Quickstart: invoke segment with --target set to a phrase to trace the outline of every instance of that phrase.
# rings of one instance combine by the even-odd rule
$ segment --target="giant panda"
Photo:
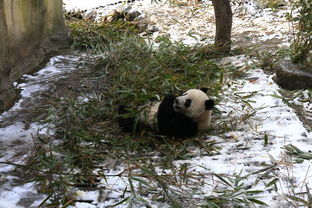
[[[164,135],[169,137],[182,138],[191,137],[196,135],[200,131],[206,130],[210,124],[212,111],[215,102],[207,96],[207,88],[202,88],[200,89],[190,89],[178,96],[172,94],[166,95],[161,102],[151,103],[147,105],[139,107],[140,112],[137,117],[129,117],[129,112],[124,105],[118,106],[118,122],[120,127],[124,130],[130,132],[135,132],[135,130],[140,130],[149,128],[157,131],[159,135]]]

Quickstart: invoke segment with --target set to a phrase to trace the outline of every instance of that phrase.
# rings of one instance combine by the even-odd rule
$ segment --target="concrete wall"
[[[70,41],[68,36],[68,32],[64,23],[62,8],[62,0],[0,0],[0,110],[7,107],[15,97],[11,95],[12,89],[12,83],[18,79],[24,74],[33,71],[46,59],[48,54],[59,49],[69,46]]]

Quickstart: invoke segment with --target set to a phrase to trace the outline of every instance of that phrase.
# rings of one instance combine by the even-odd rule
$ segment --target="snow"
[[[215,30],[214,15],[213,8],[210,1],[205,1],[201,4],[196,6],[181,6],[176,3],[169,4],[170,1],[164,1],[165,3],[157,3],[151,0],[137,0],[132,3],[121,3],[114,5],[108,5],[110,4],[119,0],[103,1],[98,0],[80,1],[77,5],[75,0],[65,0],[64,3],[66,11],[78,10],[88,10],[83,14],[87,15],[95,11],[97,15],[96,20],[101,21],[102,17],[109,15],[115,10],[121,11],[130,6],[132,10],[136,10],[142,13],[142,17],[147,17],[153,26],[159,28],[159,32],[152,33],[152,39],[154,40],[158,37],[165,36],[174,41],[181,41],[187,44],[194,45],[200,43],[206,44],[214,41]],[[267,8],[261,9],[253,0],[249,0],[243,7],[234,5],[232,9],[234,14],[233,18],[232,41],[239,46],[248,42],[256,43],[263,42],[274,38],[282,41],[279,45],[288,46],[291,32],[291,25],[286,19],[286,15],[291,12],[290,9],[286,9],[275,11]],[[241,9],[244,8],[243,14]]]
[[[0,208],[21,208],[21,207],[16,205],[16,202],[10,200],[3,198],[5,199],[0,199]]]
[[[23,164],[25,158],[33,146],[33,135],[42,134],[53,134],[53,129],[51,130],[49,126],[40,124],[36,122],[32,123],[28,123],[23,116],[25,110],[28,106],[35,107],[41,92],[53,89],[53,85],[51,82],[61,78],[67,73],[77,70],[77,65],[83,63],[80,56],[69,55],[52,57],[45,67],[32,75],[24,75],[21,83],[15,83],[15,86],[21,90],[21,97],[10,110],[5,112],[0,115],[0,162],[11,162],[15,164]],[[15,206],[20,200],[30,198],[27,196],[37,193],[31,198],[38,198],[30,207],[34,206],[34,207],[38,206],[45,196],[41,194],[38,194],[32,183],[27,183],[20,186],[14,187],[14,178],[9,176],[16,166],[4,163],[0,163],[0,208],[8,208],[21,207],[19,206]]]
[[[298,106],[302,107],[305,114],[305,117],[310,120],[312,120],[312,91],[310,90],[305,90],[303,91],[298,91],[298,92],[294,94],[294,100],[289,102],[293,103]]]
[[[23,196],[27,196],[30,190],[31,191],[35,192],[35,190],[33,188],[34,183],[27,183],[22,186],[18,187],[10,188],[5,188],[8,190],[2,191],[0,193],[0,208],[19,208],[24,206],[20,206],[16,205]],[[32,204],[28,207],[32,207],[34,205],[39,205],[38,202],[33,202],[35,203],[30,203]],[[44,198],[44,196],[40,196],[42,197],[39,197],[38,201],[42,201]]]
[[[304,183],[312,188],[312,174],[311,161],[306,160],[301,163],[293,163],[293,158],[286,155],[283,146],[292,144],[307,152],[312,150],[312,133],[306,130],[293,109],[288,106],[283,100],[278,88],[273,79],[274,75],[268,75],[256,66],[259,61],[244,55],[221,58],[218,62],[221,66],[238,68],[246,75],[235,80],[225,79],[222,100],[217,107],[221,114],[222,119],[234,120],[238,126],[238,130],[227,132],[223,138],[216,136],[207,136],[207,141],[216,140],[221,149],[218,155],[208,156],[200,155],[198,150],[194,150],[195,157],[188,160],[178,160],[173,163],[178,167],[185,163],[190,164],[189,170],[206,176],[200,179],[204,185],[198,186],[198,191],[204,195],[212,194],[217,182],[210,173],[229,175],[240,172],[244,175],[250,174],[246,183],[254,185],[254,189],[264,190],[268,180],[258,178],[252,173],[270,165],[277,166],[272,174],[279,179],[277,192],[265,190],[260,199],[272,207],[284,207],[288,205],[285,199],[285,194],[292,194],[292,186],[295,192],[304,192]],[[211,4],[207,1],[196,7],[192,6],[186,7],[167,4],[155,4],[148,0],[136,1],[132,4],[118,4],[113,6],[108,4],[118,2],[118,0],[63,0],[65,11],[80,10],[87,10],[86,14],[97,10],[97,20],[116,9],[123,9],[129,6],[143,13],[160,31],[153,34],[152,39],[165,35],[174,41],[180,41],[192,45],[199,43],[212,43],[215,29],[213,12]],[[285,46],[289,45],[290,36],[289,25],[284,16],[290,11],[286,8],[275,12],[269,9],[262,9],[251,0],[240,12],[235,12],[233,23],[233,42],[235,48],[244,43],[253,44],[277,39],[281,40],[275,46]],[[80,62],[79,56],[58,56],[52,58],[45,68],[32,75],[24,75],[22,83],[13,83],[17,88],[21,89],[21,98],[11,109],[0,116],[2,123],[23,108],[25,102],[34,102],[33,98],[38,91],[51,90],[50,82],[77,69],[71,65],[63,65],[65,61]],[[49,134],[49,128],[36,123],[27,124],[20,119],[15,122],[3,125],[0,131],[0,162],[11,161],[21,163],[31,148],[32,142],[32,136],[38,132],[42,134]],[[82,208],[107,207],[120,201],[120,197],[129,185],[128,178],[116,176],[126,168],[121,164],[114,170],[109,170],[104,174],[112,176],[100,181],[100,186],[103,190],[90,191],[82,190],[74,190],[78,201],[74,207]],[[14,166],[0,163],[0,175],[5,175],[5,183],[0,178],[0,184],[5,184],[0,187],[0,208],[18,207],[19,200],[31,193],[37,193],[33,183],[27,183],[17,187],[12,185],[15,176],[10,176],[8,172],[12,171]],[[303,106],[307,113],[311,113],[311,102],[304,102],[312,96],[310,91],[304,91],[302,97],[295,98],[294,103]],[[31,206],[36,205],[45,198],[41,194]],[[152,207],[167,207],[153,202]],[[22,149],[23,156],[15,158],[16,154],[22,152],[18,149]],[[88,102],[88,98],[80,97],[81,102]],[[268,145],[264,144],[264,137],[268,137]],[[158,174],[162,174],[162,170],[158,170]],[[252,116],[245,119],[248,114]],[[93,203],[83,202],[89,200]],[[125,197],[130,195],[126,192]],[[121,205],[116,207],[125,207]]]
[[[118,2],[118,0],[88,0],[90,1],[82,0],[64,0],[63,3],[64,3],[64,7],[66,11],[75,10],[86,10],[96,8],[96,7],[109,5],[109,4]]]

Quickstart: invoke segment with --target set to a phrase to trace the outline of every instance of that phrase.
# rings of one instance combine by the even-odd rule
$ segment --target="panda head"
[[[207,89],[205,88],[201,88],[203,89],[191,89],[183,93],[175,98],[173,106],[175,112],[179,112],[195,121],[199,118],[207,111],[211,111],[214,106],[214,101],[208,98],[207,93],[206,95]]]

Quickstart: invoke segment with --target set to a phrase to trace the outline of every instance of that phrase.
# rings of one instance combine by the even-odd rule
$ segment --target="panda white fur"
[[[124,106],[119,106],[118,111],[119,116],[118,121],[119,124],[122,129],[129,132],[136,132],[133,130],[141,130],[145,128],[150,128],[156,130],[159,134],[171,137],[184,138],[196,135],[198,131],[206,130],[210,124],[212,110],[214,106],[214,101],[209,98],[206,93],[208,89],[203,88],[201,89],[191,89],[183,93],[179,96],[177,96],[170,94],[166,96],[161,102],[153,103],[140,107],[141,112],[137,118],[124,116],[122,115],[129,113]]]

